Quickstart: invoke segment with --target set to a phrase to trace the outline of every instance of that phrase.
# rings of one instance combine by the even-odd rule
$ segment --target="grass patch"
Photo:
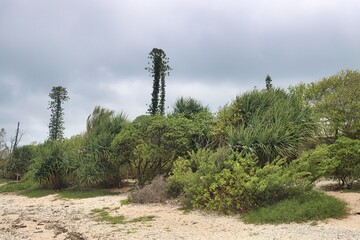
[[[16,192],[26,190],[30,190],[38,188],[40,186],[35,182],[29,181],[25,181],[23,182],[9,182],[5,185],[0,186],[0,193],[9,192]]]
[[[346,204],[342,201],[334,197],[326,195],[325,193],[316,191],[307,192],[301,195],[282,201],[276,204],[259,208],[245,214],[242,218],[245,223],[264,224],[268,223],[273,224],[314,221],[322,220],[328,218],[339,218],[345,216],[347,213],[346,208]]]
[[[31,198],[37,198],[44,197],[50,195],[58,193],[54,190],[49,189],[45,189],[38,187],[40,188],[36,188],[23,191],[22,191],[17,194],[22,195]]]
[[[347,188],[343,189],[343,192],[350,192],[359,193],[360,191],[360,182],[356,182],[351,188]]]
[[[131,202],[131,200],[128,196],[128,198],[120,200],[120,204],[121,206],[125,205],[129,205]]]
[[[107,208],[101,208],[103,209],[95,208],[97,209],[92,209],[91,212],[97,216],[97,220],[100,221],[107,222],[111,224],[122,224],[131,223],[142,222],[153,221],[155,217],[155,216],[152,215],[148,216],[143,216],[135,218],[129,220],[125,220],[125,218],[123,215],[115,216],[110,216],[110,215],[107,210]]]
[[[77,199],[92,198],[102,196],[116,195],[118,193],[115,193],[108,191],[100,189],[73,189],[55,190],[39,188],[35,188],[27,190],[18,193],[22,195],[33,198],[37,198],[46,196],[54,194],[58,194],[61,198],[70,199]]]
[[[0,186],[0,193],[9,192],[16,192],[20,195],[26,196],[32,198],[37,198],[46,196],[54,194],[58,194],[60,197],[68,199],[77,199],[90,198],[102,196],[117,195],[118,193],[111,192],[107,190],[101,189],[66,189],[58,191],[50,189],[45,189],[40,187],[40,186],[37,182],[31,181],[17,182],[6,180],[7,184]]]
[[[123,215],[115,216],[110,216],[108,212],[104,209],[95,208],[97,209],[91,209],[92,213],[93,213],[97,215],[97,219],[100,221],[104,221],[113,224],[125,224],[125,218]]]
[[[9,179],[5,179],[1,178],[0,180],[0,184],[13,182],[14,180]]]

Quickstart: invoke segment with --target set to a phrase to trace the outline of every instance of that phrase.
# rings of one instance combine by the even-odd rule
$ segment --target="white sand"
[[[39,198],[29,198],[12,194],[0,194],[0,240],[15,239],[150,239],[244,239],[350,239],[360,239],[360,215],[355,214],[360,211],[360,193],[348,193],[330,192],[330,194],[349,202],[350,214],[346,219],[330,219],[323,222],[319,222],[315,225],[310,223],[298,224],[265,225],[246,225],[237,217],[222,216],[196,211],[185,214],[176,204],[125,205],[120,207],[120,200],[125,199],[127,195],[109,196],[77,200],[68,200],[60,199],[55,195]],[[143,216],[155,216],[154,221],[119,224],[114,225],[104,222],[97,222],[95,216],[91,213],[91,209],[107,207],[111,215],[124,215],[128,220]]]

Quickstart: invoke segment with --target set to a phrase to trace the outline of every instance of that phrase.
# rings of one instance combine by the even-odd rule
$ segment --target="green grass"
[[[41,188],[39,184],[35,182],[29,181],[23,182],[11,182],[5,185],[0,186],[0,193],[5,192],[17,192],[17,194],[25,196],[32,198],[37,198],[46,196],[54,194],[58,194],[61,197],[67,199],[77,199],[90,198],[102,196],[116,195],[117,194],[106,190],[100,189],[65,189],[57,191],[55,190]]]
[[[96,208],[91,210],[92,212],[93,213],[97,215],[97,219],[100,221],[104,221],[113,224],[125,224],[125,218],[123,215],[115,216],[110,216],[108,212],[103,208],[103,209]]]
[[[121,206],[125,205],[129,205],[131,202],[131,200],[128,196],[128,198],[120,200],[120,204]]]
[[[296,222],[316,221],[328,218],[341,218],[347,214],[346,205],[344,202],[336,198],[314,190],[292,198],[280,202],[276,204],[259,208],[245,214],[242,218],[245,223],[262,224],[276,224]]]
[[[7,179],[0,178],[0,184],[13,182],[15,180]]]
[[[155,216],[152,215],[148,216],[143,216],[135,218],[129,220],[125,220],[125,217],[122,215],[114,216],[110,216],[110,215],[107,210],[107,208],[101,208],[103,209],[95,208],[97,209],[92,209],[91,212],[96,215],[98,221],[109,222],[107,223],[114,224],[122,224],[131,223],[142,222],[153,221],[155,217]]]
[[[351,188],[349,188],[343,189],[343,192],[352,192],[359,193],[360,191],[360,182],[355,183]]]
[[[18,195],[22,195],[31,198],[37,198],[44,197],[50,195],[58,193],[54,190],[48,189],[44,189],[39,187],[37,188],[29,189],[19,192]]]
[[[37,183],[29,181],[24,181],[26,182],[9,182],[5,185],[0,186],[0,193],[7,192],[16,192],[26,190],[35,189],[40,186]]]
[[[39,188],[34,188],[36,189],[31,189],[20,192],[18,194],[33,198],[43,197],[48,195],[57,194],[62,198],[67,199],[77,199],[92,198],[102,196],[116,195],[118,193],[115,193],[101,189],[65,189],[56,191],[56,190],[47,189]]]

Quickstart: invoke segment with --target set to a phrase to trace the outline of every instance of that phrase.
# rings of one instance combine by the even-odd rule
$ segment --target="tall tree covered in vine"
[[[150,73],[150,75],[153,79],[153,88],[151,102],[149,106],[148,113],[151,115],[165,115],[165,88],[166,86],[165,81],[165,77],[170,75],[169,74],[172,69],[169,65],[169,59],[163,50],[157,48],[153,48],[148,57],[149,61],[149,67],[144,68]]]
[[[51,110],[51,114],[49,126],[49,140],[58,140],[63,139],[64,131],[64,114],[63,103],[69,100],[68,94],[66,89],[61,86],[57,86],[59,87],[53,87],[49,95],[51,99],[49,102],[49,107],[47,108]]]

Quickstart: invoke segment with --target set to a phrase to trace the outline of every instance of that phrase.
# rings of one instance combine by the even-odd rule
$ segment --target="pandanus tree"
[[[317,124],[310,108],[302,103],[299,98],[281,89],[270,89],[263,91],[256,90],[239,95],[230,106],[230,110],[228,109],[227,117],[231,120],[229,126],[226,130],[228,138],[228,144],[234,149],[244,154],[254,154],[258,157],[260,165],[264,165],[268,162],[271,162],[278,157],[285,158],[289,160],[295,159],[312,141],[317,128]]]

